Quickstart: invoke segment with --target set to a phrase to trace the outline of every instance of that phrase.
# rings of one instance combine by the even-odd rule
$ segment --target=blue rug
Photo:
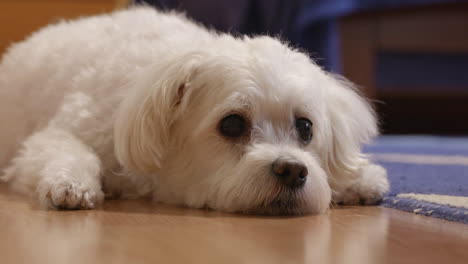
[[[365,152],[370,153],[373,160],[387,168],[391,189],[382,202],[382,206],[394,208],[414,213],[468,224],[468,137],[445,137],[423,136],[382,136],[373,144],[365,147]]]

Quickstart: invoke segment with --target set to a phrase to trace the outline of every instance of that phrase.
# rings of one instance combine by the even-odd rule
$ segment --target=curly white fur
[[[287,214],[319,213],[327,210],[332,198],[337,202],[355,203],[363,200],[368,203],[376,202],[388,188],[385,169],[370,163],[361,152],[361,146],[377,134],[376,120],[369,104],[344,80],[321,70],[308,56],[271,37],[235,37],[210,31],[175,13],[161,13],[146,6],[104,15],[63,22],[45,27],[25,40],[12,46],[4,56],[0,66],[0,118],[2,125],[0,132],[0,166],[5,168],[2,178],[15,189],[36,196],[46,208],[93,208],[107,196],[135,197],[152,196],[158,201],[200,208],[205,207],[232,212]],[[288,157],[302,162],[309,172],[305,186],[294,192],[285,190],[270,172],[271,163],[280,157]],[[233,143],[220,135],[217,128],[220,119],[230,112],[242,113],[251,121],[251,132],[247,142]],[[299,143],[294,128],[295,116],[308,117],[313,123],[313,140],[306,146]]]

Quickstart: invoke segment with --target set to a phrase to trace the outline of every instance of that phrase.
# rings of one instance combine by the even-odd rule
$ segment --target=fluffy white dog
[[[349,204],[360,203],[372,204],[379,200],[389,187],[383,167],[370,163],[361,150],[361,146],[377,134],[376,120],[370,106],[347,81],[323,71],[306,55],[271,37],[236,37],[207,30],[179,14],[159,12],[146,6],[118,12],[50,25],[10,48],[0,64],[1,145],[0,164],[5,170],[2,179],[18,191],[36,196],[44,207],[68,209],[93,208],[103,200],[104,196],[125,198],[151,196],[158,201],[198,208],[209,208],[231,212],[274,214],[300,214],[325,212],[332,202]]]

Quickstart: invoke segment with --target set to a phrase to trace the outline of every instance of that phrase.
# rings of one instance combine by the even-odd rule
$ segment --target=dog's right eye
[[[247,125],[245,120],[241,115],[237,114],[232,114],[223,118],[220,123],[219,129],[222,135],[226,137],[232,138],[236,138],[242,136],[246,130],[247,129]]]

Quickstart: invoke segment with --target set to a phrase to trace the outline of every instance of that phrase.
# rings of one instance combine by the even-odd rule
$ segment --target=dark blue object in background
[[[345,16],[365,11],[377,11],[400,8],[444,3],[467,2],[466,0],[234,0],[136,0],[136,3],[147,3],[162,9],[174,9],[184,11],[192,18],[218,30],[226,32],[235,32],[245,34],[266,34],[278,36],[288,41],[294,46],[307,50],[318,62],[328,70],[340,73],[341,69],[339,49],[339,42],[338,19]]]
[[[383,92],[400,92],[404,91],[415,92],[419,92],[440,91],[442,86],[444,90],[453,92],[466,90],[468,86],[468,54],[446,53],[432,54],[434,53],[385,52],[381,52],[377,54],[376,65],[376,86]]]

